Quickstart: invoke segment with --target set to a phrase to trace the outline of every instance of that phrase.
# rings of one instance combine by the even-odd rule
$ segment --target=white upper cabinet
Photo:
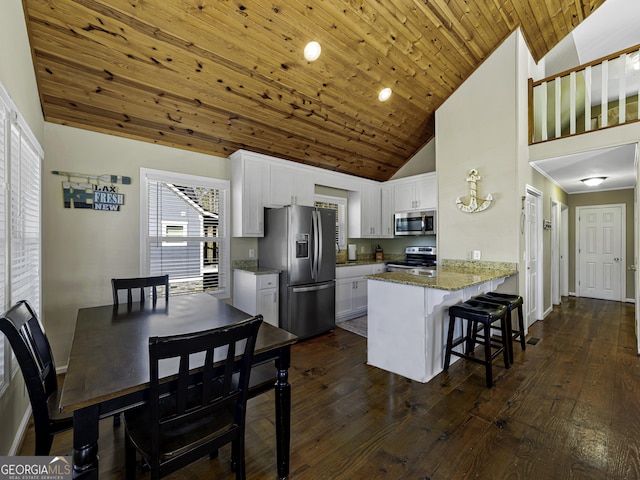
[[[380,215],[381,207],[381,187],[376,184],[362,182],[357,190],[350,192],[348,198],[348,236],[351,238],[379,238],[381,235],[381,219]]]
[[[428,173],[393,181],[394,193],[394,211],[403,211],[433,209],[437,208],[436,173]]]
[[[248,152],[238,151],[231,155],[232,169],[231,189],[232,203],[232,236],[237,237],[264,237],[264,215],[263,194],[267,172],[267,164],[260,158]]]
[[[264,208],[291,205],[314,205],[315,189],[316,184],[348,191],[348,236],[352,238],[390,238],[394,236],[393,213],[403,211],[433,209],[437,208],[436,181],[435,172],[379,183],[344,174],[329,171],[243,150],[239,150],[230,156],[232,163],[232,236],[237,237],[262,237],[264,233]]]
[[[302,205],[313,206],[314,202],[314,191],[315,187],[312,173],[294,166],[271,163],[269,166],[269,188],[265,200],[265,206],[278,207],[288,205]]]
[[[380,218],[381,224],[381,231],[380,238],[390,238],[394,237],[394,214],[395,210],[394,205],[394,192],[393,185],[383,184],[381,188],[381,214]]]

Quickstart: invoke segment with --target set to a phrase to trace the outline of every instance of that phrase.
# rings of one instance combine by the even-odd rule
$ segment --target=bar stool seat
[[[476,298],[481,301],[486,301],[505,305],[508,309],[510,321],[508,326],[511,332],[511,336],[512,340],[519,339],[523,351],[526,350],[526,343],[524,322],[523,313],[523,298],[519,295],[494,292],[490,292],[474,298]],[[517,308],[518,318],[518,330],[512,330],[513,320],[513,316],[512,311]],[[513,363],[513,345],[510,341],[510,362]]]
[[[448,370],[450,363],[451,355],[455,355],[485,366],[487,388],[493,386],[492,360],[499,355],[503,355],[505,368],[509,369],[510,365],[508,354],[507,323],[508,307],[495,303],[488,303],[472,299],[460,304],[449,307],[449,321],[445,357],[444,370]],[[463,335],[454,340],[454,334],[456,319],[467,320],[466,329],[463,323]],[[494,341],[491,336],[491,325],[496,322],[500,322],[501,334],[499,342]],[[474,351],[476,344],[484,345],[484,359],[474,356]],[[457,345],[465,344],[464,352],[462,353],[453,350]],[[476,334],[478,329],[482,331],[481,335]],[[497,350],[492,353],[492,347]],[[482,341],[478,341],[479,336]]]

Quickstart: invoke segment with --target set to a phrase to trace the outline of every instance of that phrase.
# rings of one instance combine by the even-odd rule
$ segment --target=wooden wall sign
[[[120,206],[124,204],[124,194],[119,192],[116,184],[131,185],[131,177],[112,175],[91,175],[78,173],[58,171],[52,171],[53,174],[59,175],[67,177],[67,181],[62,181],[64,208],[75,208],[108,211],[120,211]],[[84,179],[84,182],[71,182],[72,178]]]

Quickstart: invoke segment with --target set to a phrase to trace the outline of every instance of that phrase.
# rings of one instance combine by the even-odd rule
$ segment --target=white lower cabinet
[[[336,321],[338,322],[361,316],[366,315],[367,311],[367,281],[365,276],[385,271],[387,267],[383,264],[367,264],[363,265],[336,267]]]
[[[269,274],[257,274],[251,271],[235,269],[234,272],[234,281],[233,306],[251,315],[262,314],[264,321],[278,327],[279,325],[279,274],[267,273]]]

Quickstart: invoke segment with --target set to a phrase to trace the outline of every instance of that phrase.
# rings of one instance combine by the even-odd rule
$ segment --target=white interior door
[[[579,283],[578,288],[579,296],[609,300],[623,301],[624,269],[625,262],[624,255],[624,225],[623,221],[625,205],[602,205],[604,206],[577,207],[578,255]]]
[[[541,267],[541,254],[542,244],[541,240],[542,222],[540,215],[542,193],[533,188],[528,186],[525,198],[525,249],[526,271],[526,298],[524,299],[526,315],[526,326],[528,327],[537,320],[542,318],[542,307],[541,302],[542,298],[541,277],[540,269]]]

